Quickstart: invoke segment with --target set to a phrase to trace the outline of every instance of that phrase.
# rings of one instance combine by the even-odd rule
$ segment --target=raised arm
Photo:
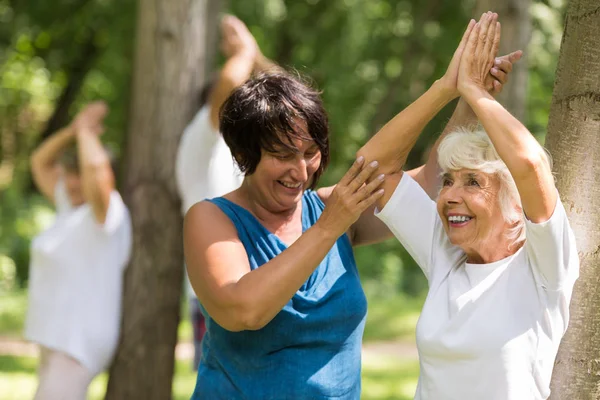
[[[497,15],[493,14],[487,16],[475,29],[474,33],[469,38],[460,65],[457,88],[476,114],[490,138],[497,152],[507,166],[515,182],[521,198],[523,209],[529,220],[536,223],[544,222],[552,216],[557,201],[557,193],[550,167],[545,151],[525,126],[514,117],[484,89],[484,71],[488,71],[497,50],[500,33],[500,24],[496,21]]]
[[[478,123],[477,117],[465,99],[461,97],[449,121],[446,125],[442,133],[438,138],[430,150],[426,164],[412,170],[406,172],[413,177],[432,199],[436,199],[441,182],[438,163],[437,150],[441,142],[445,136],[459,127],[472,126]],[[486,78],[486,90],[495,97],[502,91],[503,87],[508,81],[508,77],[513,68],[513,63],[517,62],[522,56],[522,51],[518,50],[507,55],[496,58],[494,64]]]
[[[377,207],[381,210],[393,193],[402,175],[402,169],[406,161],[409,152],[413,147],[421,131],[442,108],[459,95],[456,85],[460,60],[462,53],[472,29],[475,25],[475,21],[471,20],[456,51],[444,76],[438,80],[420,97],[386,124],[380,131],[359,150],[358,155],[364,156],[367,161],[377,159],[380,164],[380,171],[387,176],[384,185],[385,193],[378,202]]]
[[[84,198],[91,206],[97,222],[103,224],[106,218],[111,194],[115,186],[114,177],[109,158],[100,141],[99,137],[103,132],[102,122],[108,111],[107,106],[102,102],[96,102],[88,105],[76,118],[73,125],[76,132],[78,160]]]
[[[184,227],[184,244],[186,264],[190,281],[199,299],[212,318],[223,327],[231,331],[256,330],[263,327],[276,316],[316,268],[340,236],[344,234],[363,211],[374,203],[383,194],[379,188],[381,181],[377,179],[365,186],[363,184],[377,168],[372,165],[361,169],[363,162],[357,161],[333,191],[319,220],[283,252],[259,268],[250,271],[247,254],[231,221],[211,203],[203,202],[194,205],[186,215]]]
[[[251,75],[255,67],[255,62],[259,53],[258,46],[254,38],[243,22],[234,16],[230,15],[226,15],[222,20],[221,25],[221,49],[227,58],[226,62],[220,71],[214,87],[209,95],[210,117],[211,123],[217,131],[219,127],[219,111],[222,105],[233,90],[244,83]]]
[[[54,204],[54,190],[60,174],[60,170],[58,161],[65,148],[71,144],[75,139],[75,130],[71,124],[53,134],[42,142],[34,152],[30,158],[31,169],[34,183],[40,192]]]

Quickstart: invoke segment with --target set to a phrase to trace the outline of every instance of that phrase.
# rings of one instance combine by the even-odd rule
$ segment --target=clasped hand
[[[513,64],[521,58],[522,54],[520,50],[501,57],[496,58],[500,42],[501,28],[497,14],[490,12],[483,14],[478,22],[471,20],[452,59],[446,72],[440,80],[453,97],[457,97],[469,89],[477,88],[486,90],[493,95],[499,94],[508,80],[508,76],[512,70]]]

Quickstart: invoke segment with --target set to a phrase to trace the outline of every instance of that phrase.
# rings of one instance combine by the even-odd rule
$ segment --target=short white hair
[[[442,141],[438,148],[438,162],[443,174],[453,170],[467,169],[480,171],[492,175],[496,175],[500,180],[500,188],[498,196],[498,202],[504,219],[511,227],[507,233],[508,238],[516,244],[525,239],[525,219],[520,196],[513,178],[504,162],[498,154],[485,130],[480,125],[472,128],[461,127],[448,134]],[[519,208],[515,208],[515,203]]]

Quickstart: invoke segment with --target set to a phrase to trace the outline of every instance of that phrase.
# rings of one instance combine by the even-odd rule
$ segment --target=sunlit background
[[[29,245],[31,238],[52,221],[53,210],[36,191],[31,182],[28,159],[34,147],[53,130],[65,124],[84,102],[102,98],[111,106],[104,138],[118,155],[123,149],[126,131],[137,3],[131,0],[0,0],[0,400],[31,398],[36,386],[36,350],[21,341],[27,293]],[[265,55],[312,78],[322,93],[331,124],[332,162],[321,184],[334,184],[349,166],[357,149],[392,116],[404,108],[444,72],[469,18],[473,17],[476,1],[434,0],[229,0],[225,8],[248,24]],[[365,399],[412,399],[418,375],[418,363],[414,346],[414,329],[427,284],[419,269],[395,240],[356,250],[356,258],[369,300],[369,317],[366,328],[363,367],[363,391]],[[565,0],[532,1],[529,12],[532,29],[530,42],[525,51],[528,68],[525,123],[540,141],[544,139],[564,19]],[[191,331],[188,320],[182,320],[173,391],[175,399],[188,399],[196,378],[189,368]],[[427,128],[411,155],[409,168],[419,164],[453,109],[448,106]],[[104,374],[93,382],[90,393],[92,399],[101,399],[107,378]]]

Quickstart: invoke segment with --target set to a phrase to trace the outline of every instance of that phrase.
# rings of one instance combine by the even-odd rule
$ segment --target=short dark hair
[[[321,153],[321,163],[311,182],[311,188],[315,187],[329,161],[329,137],[328,118],[323,106],[320,93],[315,90],[302,78],[279,72],[258,75],[233,91],[220,109],[220,129],[226,143],[229,147],[241,171],[247,175],[254,173],[261,158],[261,150],[276,152],[282,148],[297,151],[292,139],[314,140]],[[298,118],[305,122],[308,132],[298,132]]]

